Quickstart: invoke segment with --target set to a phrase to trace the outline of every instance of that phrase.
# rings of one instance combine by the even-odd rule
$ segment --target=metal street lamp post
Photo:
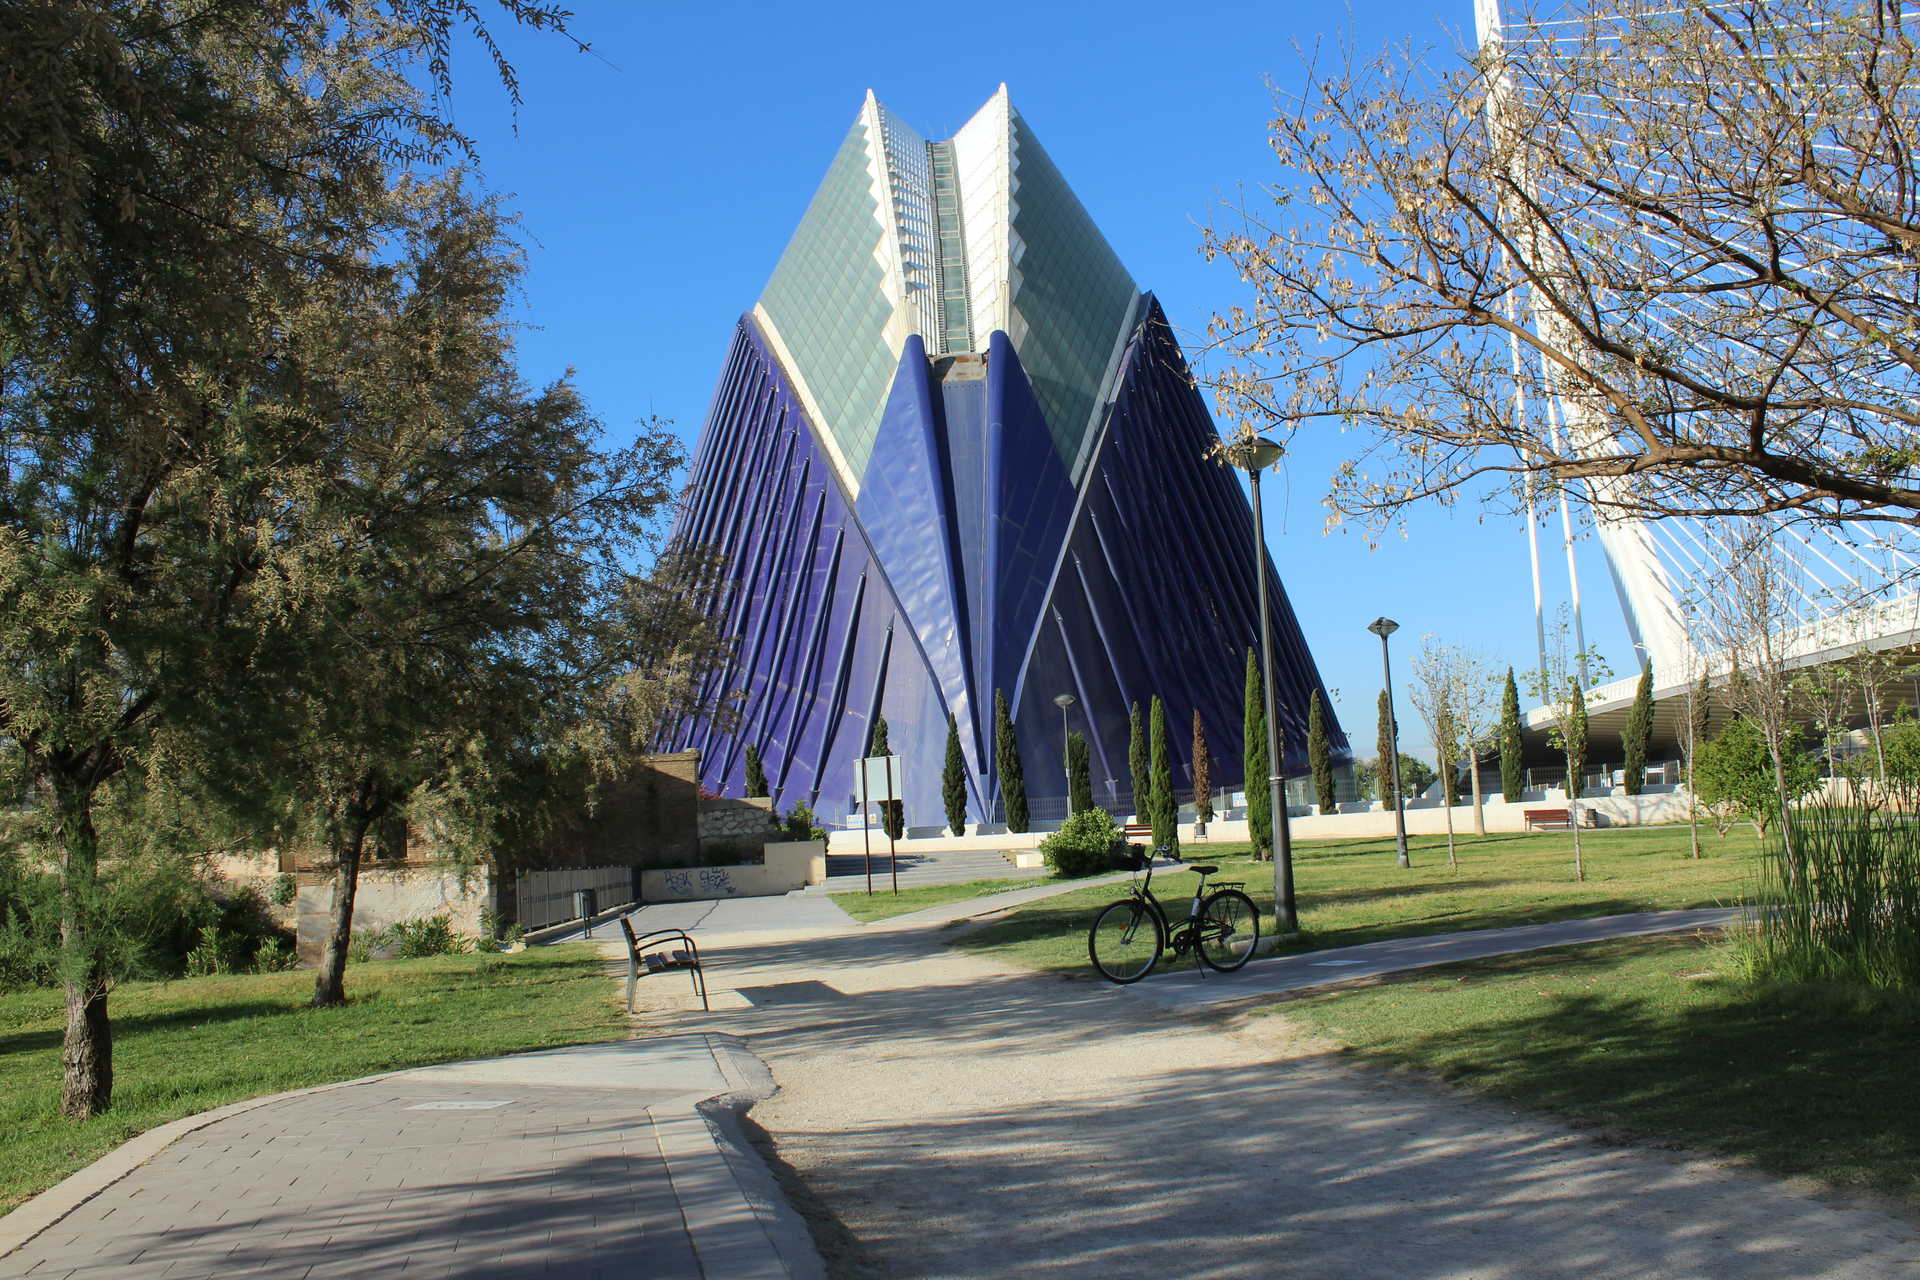
[[[1068,710],[1076,701],[1075,697],[1068,693],[1061,693],[1052,700],[1062,713],[1063,735],[1063,762],[1067,791],[1067,816],[1072,816],[1072,768],[1068,724]]]
[[[1368,625],[1367,630],[1379,637],[1382,645],[1383,663],[1391,742],[1390,765],[1395,802],[1397,862],[1400,867],[1410,867],[1404,817],[1404,795],[1401,785],[1397,741],[1397,716],[1392,693],[1390,661],[1388,650],[1388,637],[1398,629],[1398,623],[1383,616]]]
[[[1298,930],[1291,860],[1290,822],[1284,798],[1284,771],[1279,752],[1265,563],[1265,545],[1260,493],[1260,473],[1281,458],[1284,448],[1267,438],[1254,436],[1237,441],[1225,450],[1230,463],[1249,472],[1254,533],[1254,563],[1261,637],[1261,668],[1267,736],[1268,778],[1275,835],[1274,864],[1274,897],[1278,931],[1284,935]]]

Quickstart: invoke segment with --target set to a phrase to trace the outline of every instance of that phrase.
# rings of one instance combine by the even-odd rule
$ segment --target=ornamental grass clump
[[[1741,968],[1749,978],[1762,981],[1839,983],[1874,988],[1920,991],[1920,827],[1902,814],[1833,805],[1816,805],[1795,811],[1791,846],[1775,834],[1760,865],[1754,912],[1736,946]]]

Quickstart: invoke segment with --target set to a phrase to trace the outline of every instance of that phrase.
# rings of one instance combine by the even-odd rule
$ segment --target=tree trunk
[[[1789,867],[1794,866],[1794,845],[1792,825],[1788,809],[1789,803],[1783,765],[1780,753],[1777,749],[1772,752],[1777,798],[1781,806],[1779,818],[1784,851]]]
[[[370,801],[372,781],[364,777],[358,785],[355,800],[349,804],[331,842],[335,861],[330,927],[315,980],[313,1007],[323,1007],[344,1003],[344,971],[351,939],[351,928],[358,873],[366,835],[376,815]]]
[[[1475,835],[1483,836],[1487,834],[1484,820],[1483,797],[1480,778],[1480,757],[1473,742],[1469,742],[1468,747],[1474,816]]]
[[[1455,834],[1453,814],[1451,805],[1445,805],[1447,833],[1447,849],[1450,868],[1457,869],[1457,861],[1455,853]]]
[[[112,1094],[112,1038],[108,1010],[108,988],[104,954],[94,935],[95,921],[91,919],[98,873],[98,842],[91,816],[92,787],[73,779],[55,779],[53,785],[61,838],[61,978],[67,1015],[62,1050],[62,1114],[70,1120],[84,1120],[110,1110]]]

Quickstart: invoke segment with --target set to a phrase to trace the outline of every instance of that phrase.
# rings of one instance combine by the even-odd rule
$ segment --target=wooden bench
[[[663,929],[636,936],[628,919],[623,915],[618,921],[627,941],[628,973],[626,991],[627,1009],[632,1012],[638,977],[679,970],[688,971],[695,990],[702,1000],[704,1009],[711,1010],[697,945],[685,931],[677,929]]]
[[[1570,808],[1550,808],[1528,809],[1523,812],[1526,829],[1530,831],[1536,827],[1556,827],[1570,829],[1572,825]],[[1582,808],[1579,813],[1582,827],[1591,827],[1595,826],[1593,810]]]
[[[1136,823],[1125,824],[1122,828],[1122,838],[1128,841],[1140,839],[1151,841],[1153,833],[1152,823]]]

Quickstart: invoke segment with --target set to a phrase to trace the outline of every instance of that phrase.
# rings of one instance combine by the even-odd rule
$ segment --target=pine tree
[[[1137,699],[1130,707],[1129,763],[1133,813],[1136,821],[1144,820],[1148,815],[1151,786],[1150,768],[1146,739],[1145,720]]]
[[[1522,731],[1517,687],[1513,669],[1508,667],[1502,695],[1499,730],[1500,773],[1503,798],[1510,803],[1520,802],[1524,793],[1525,779]]]
[[[1377,699],[1377,782],[1383,809],[1390,811],[1397,807],[1396,778],[1395,764],[1397,755],[1392,713],[1387,692],[1383,689]]]
[[[1653,682],[1651,664],[1644,664],[1622,737],[1623,759],[1623,790],[1626,795],[1638,795],[1642,793],[1645,768],[1652,730]]]
[[[1014,727],[1003,692],[995,690],[995,725],[996,759],[1002,804],[1009,832],[1026,832],[1030,824],[1023,769]]]
[[[745,748],[745,796],[750,797],[768,797],[769,787],[758,747],[750,743]]]
[[[1077,813],[1094,808],[1090,776],[1090,750],[1086,738],[1079,731],[1070,731],[1067,737],[1068,778],[1069,786],[1069,814]]]
[[[943,798],[948,827],[953,836],[964,836],[967,818],[967,790],[964,760],[956,719],[951,713],[948,718],[948,731],[943,772]]]
[[[1308,725],[1308,754],[1319,807],[1322,814],[1330,814],[1336,811],[1337,801],[1330,746],[1326,731],[1324,708],[1317,688],[1311,692]]]
[[[883,828],[891,838],[898,840],[904,833],[904,799],[886,800],[881,798],[878,802],[881,812]],[[893,754],[890,747],[887,722],[883,716],[877,716],[870,733],[867,756],[889,756]]]
[[[1200,823],[1210,823],[1214,817],[1211,799],[1210,759],[1200,710],[1196,707],[1193,714],[1192,753],[1192,773],[1194,788],[1195,822]]]
[[[1153,830],[1153,842],[1156,850],[1165,849],[1176,853],[1178,848],[1177,806],[1173,792],[1170,757],[1164,704],[1158,694],[1151,698],[1150,727],[1151,753],[1151,797],[1149,809]]]
[[[1243,781],[1250,841],[1257,859],[1269,856],[1273,847],[1273,818],[1269,777],[1269,762],[1263,688],[1253,649],[1247,649],[1244,686],[1243,735]]]

